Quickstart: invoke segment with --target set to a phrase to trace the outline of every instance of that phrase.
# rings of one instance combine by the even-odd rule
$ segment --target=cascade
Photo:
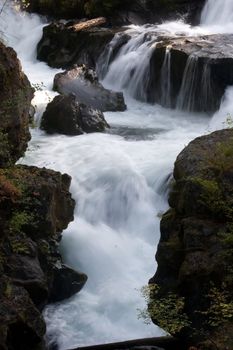
[[[127,32],[131,37],[122,47],[119,42],[121,35],[116,36],[100,61],[98,69],[104,79],[104,84],[115,89],[124,89],[127,101],[128,110],[121,113],[106,113],[105,116],[112,129],[109,133],[84,135],[75,137],[69,137],[58,135],[48,136],[37,128],[31,130],[32,136],[29,149],[21,163],[49,167],[55,170],[68,173],[72,176],[72,195],[78,204],[75,213],[74,221],[63,234],[61,249],[66,263],[87,273],[89,279],[85,288],[71,299],[47,307],[44,312],[47,325],[47,341],[51,345],[56,343],[61,350],[83,345],[90,345],[142,337],[158,336],[164,334],[162,330],[152,325],[145,325],[137,316],[137,310],[146,306],[139,290],[155,272],[154,255],[160,234],[159,228],[160,214],[168,208],[167,199],[167,178],[171,174],[176,156],[188,142],[206,131],[208,120],[207,115],[190,113],[163,108],[157,104],[151,105],[145,103],[146,97],[145,93],[150,75],[149,62],[155,46],[158,33],[164,32],[173,35],[182,31],[191,35],[203,31],[199,28],[192,29],[182,22],[173,22],[156,26],[132,26]],[[24,70],[33,84],[43,83],[45,87],[43,92],[37,91],[35,101],[38,117],[50,97],[55,95],[51,91],[53,77],[59,71],[50,68],[45,64],[37,61],[35,50],[45,24],[38,16],[16,13],[9,7],[3,10],[3,20],[1,24],[9,45],[13,46],[19,55]],[[196,58],[192,56],[187,63],[178,105],[189,109],[192,105],[192,97],[190,93],[195,87]],[[162,69],[163,87],[162,99],[164,104],[170,105],[170,53],[167,49]],[[225,113],[232,105],[233,88],[229,88],[220,110]],[[208,68],[206,66],[203,77],[206,91],[210,91],[211,87]],[[118,53],[114,53],[116,46],[120,47]],[[143,102],[135,101],[135,97]]]
[[[193,109],[195,92],[196,88],[197,80],[197,72],[198,74],[197,66],[198,58],[195,56],[189,56],[188,60],[187,61],[184,73],[181,87],[177,100],[177,105],[176,107],[181,110],[185,110],[190,111]]]
[[[171,107],[171,52],[169,47],[167,47],[166,50],[164,61],[161,71],[161,77],[160,81],[161,87],[161,104],[169,108]]]
[[[131,39],[122,47],[110,65],[106,68],[106,64],[110,63],[108,51],[103,58],[99,61],[99,65],[103,62],[107,62],[103,66],[104,69],[99,68],[98,70],[102,72],[101,76],[104,77],[104,83],[108,86],[112,86],[112,82],[114,82],[114,89],[119,90],[126,89],[129,95],[142,101],[146,101],[147,99],[146,93],[150,70],[149,64],[151,56],[154,47],[153,43],[155,39],[154,34],[150,35],[149,30],[143,27],[144,30],[138,35],[137,31],[131,30],[127,31],[127,34],[131,35]],[[115,44],[116,36],[110,45],[110,55],[112,52],[112,48]],[[121,41],[121,36],[117,38]],[[104,71],[107,74],[104,76]]]
[[[201,24],[204,25],[220,25],[224,27],[229,24],[231,24],[233,30],[233,4],[232,0],[207,0],[201,15]]]

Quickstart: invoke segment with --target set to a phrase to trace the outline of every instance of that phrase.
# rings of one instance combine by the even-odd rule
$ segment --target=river
[[[55,95],[51,90],[54,75],[60,70],[52,69],[45,64],[36,60],[36,45],[41,36],[45,20],[36,15],[31,15],[15,11],[8,4],[4,9],[1,18],[1,29],[5,42],[16,50],[22,63],[23,69],[31,82],[37,89],[33,103],[36,107],[35,126],[31,131],[32,138],[25,156],[20,162],[29,165],[43,166],[72,175],[71,193],[76,202],[75,218],[63,235],[61,250],[65,263],[88,274],[88,282],[81,292],[68,300],[48,306],[44,312],[47,325],[47,341],[51,344],[56,340],[60,350],[64,350],[76,346],[98,344],[129,339],[163,335],[163,331],[154,325],[146,325],[138,316],[138,309],[144,308],[145,304],[140,290],[154,274],[156,267],[154,256],[160,235],[159,225],[161,214],[168,208],[167,197],[174,162],[179,152],[194,138],[222,126],[227,114],[233,112],[233,88],[228,88],[219,111],[214,116],[168,108],[143,102],[143,84],[145,80],[150,52],[150,46],[141,39],[144,33],[166,31],[174,36],[182,32],[188,35],[196,35],[214,33],[233,32],[233,8],[231,0],[208,0],[202,14],[200,27],[192,27],[180,21],[167,23],[157,26],[131,26],[128,31],[132,38],[109,67],[98,66],[105,71],[103,85],[119,90],[123,90],[128,108],[125,112],[105,113],[106,119],[111,126],[110,132],[96,133],[73,137],[58,135],[48,136],[38,128],[41,115],[46,105]],[[225,17],[221,18],[217,16],[220,3]],[[133,67],[135,74],[133,79],[128,79]],[[142,102],[135,100],[139,95]],[[169,96],[163,96],[166,102]],[[106,65],[106,58],[101,64]]]

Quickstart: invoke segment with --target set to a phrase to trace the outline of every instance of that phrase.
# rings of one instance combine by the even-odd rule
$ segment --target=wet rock
[[[17,58],[16,54],[12,48],[8,48],[4,44],[0,42],[0,123],[0,168],[12,164],[22,156],[26,150],[27,144],[30,138],[29,127],[29,117],[30,105],[33,95],[33,91],[27,78],[22,71],[20,63]]]
[[[107,44],[111,41],[115,34],[115,33],[112,29],[97,27],[85,27],[85,22],[69,22],[65,23],[60,21],[61,22],[55,22],[43,28],[43,35],[37,47],[37,57],[39,60],[46,61],[51,67],[62,68],[68,68],[75,64],[86,64],[90,67],[95,68],[99,57]],[[77,31],[75,28],[82,26],[85,28]]]
[[[64,95],[58,95],[48,105],[45,112],[42,117],[41,126],[42,129],[49,133],[58,133],[68,135],[79,135],[85,132],[89,133],[92,132],[100,132],[104,130],[109,127],[106,121],[102,112],[91,108],[81,103],[77,103],[75,95],[62,96]]]
[[[210,112],[218,110],[225,91],[226,87],[233,84],[233,52],[231,44],[233,35],[212,35],[196,37],[183,37],[167,38],[162,36],[155,39],[158,43],[152,55],[150,63],[150,79],[147,86],[147,98],[149,102],[158,102],[167,107],[169,107],[192,111],[205,111]],[[164,65],[166,57],[169,53],[170,57],[170,66]],[[166,93],[169,98],[163,98]]]
[[[74,94],[78,103],[82,103],[92,108],[100,110],[103,112],[108,111],[124,111],[126,107],[124,100],[123,93],[119,92],[115,92],[104,88],[102,84],[98,80],[97,76],[94,70],[88,68],[84,65],[76,66],[73,68],[62,73],[55,74],[54,83],[54,90],[60,93],[65,95]]]
[[[228,318],[230,310],[224,314],[221,302],[228,308],[232,307],[233,267],[232,223],[233,219],[233,130],[229,129],[215,132],[209,135],[198,138],[191,142],[178,156],[175,164],[174,175],[175,181],[170,192],[169,201],[171,208],[163,217],[161,223],[161,236],[156,257],[158,264],[158,269],[151,283],[156,283],[160,288],[160,298],[166,298],[173,292],[179,298],[184,298],[184,306],[183,311],[191,323],[191,327],[184,328],[179,335],[183,344],[194,345],[206,341],[204,349],[212,349],[209,343],[207,347],[208,339],[216,343],[217,349],[223,349],[233,343],[232,330],[232,317]]]
[[[83,273],[76,271],[75,271],[69,267],[63,264],[59,267],[54,268],[54,275],[53,288],[50,295],[50,301],[53,302],[57,302],[63,300],[72,296],[77,293],[82,289],[85,284],[87,280],[87,276]]]

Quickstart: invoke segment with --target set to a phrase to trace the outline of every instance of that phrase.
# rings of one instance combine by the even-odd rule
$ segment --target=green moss
[[[11,219],[9,223],[9,228],[10,232],[15,233],[19,233],[23,231],[23,227],[26,225],[31,223],[32,220],[33,222],[33,215],[28,213],[24,211],[17,211],[15,212],[14,212]]]

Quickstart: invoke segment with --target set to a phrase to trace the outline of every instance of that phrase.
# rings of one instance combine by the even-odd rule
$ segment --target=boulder
[[[105,89],[101,83],[99,83],[97,76],[94,70],[88,68],[84,65],[76,66],[71,69],[64,72],[56,74],[54,81],[54,90],[64,95],[75,94],[77,102],[82,103],[92,108],[100,110],[103,112],[108,111],[124,111],[126,107],[124,100],[123,93],[119,92],[115,92],[111,90]]]
[[[65,69],[70,67],[75,64],[85,64],[90,67],[95,68],[99,57],[107,44],[111,41],[115,34],[114,30],[97,26],[94,27],[86,22],[81,22],[76,21],[70,22],[58,21],[60,22],[54,22],[43,28],[43,35],[37,47],[37,58],[40,60],[45,61],[52,67]],[[79,30],[75,30],[78,26]]]
[[[150,78],[145,89],[148,102],[157,102],[166,107],[177,108],[183,110],[213,112],[219,109],[226,87],[233,84],[233,52],[231,43],[233,39],[233,35],[223,34],[225,35],[211,35],[195,37],[173,37],[159,36],[156,40],[157,44],[152,54],[150,62]],[[167,55],[170,55],[169,60]]]
[[[156,284],[161,292],[156,295],[157,300],[162,301],[168,311],[168,315],[172,312],[168,305],[172,295],[176,295],[177,309],[182,308],[182,313],[177,312],[176,317],[170,315],[170,322],[185,322],[185,326],[181,327],[179,336],[183,344],[197,346],[200,342],[204,349],[211,349],[214,342],[219,350],[233,346],[232,320],[233,254],[233,233],[232,229],[233,213],[233,129],[216,131],[209,135],[200,137],[191,142],[180,154],[177,158],[174,171],[174,181],[169,198],[170,209],[163,217],[161,223],[161,237],[156,256],[158,267],[156,274],[150,281],[152,285]],[[158,323],[158,315],[152,314],[153,321]],[[152,292],[151,299],[152,306],[155,296]]]
[[[54,98],[54,100],[48,104],[45,112],[42,117],[41,125],[41,129],[45,130],[48,134],[57,133],[68,135],[79,135],[85,132],[89,133],[92,132],[100,132],[104,130],[109,127],[106,121],[105,121],[103,113],[97,110],[92,109],[81,103],[77,103],[74,95],[59,95]]]
[[[26,76],[22,71],[20,63],[13,49],[6,47],[0,40],[0,122],[0,167],[8,166],[12,164],[23,155],[27,147],[27,143],[30,139],[29,126],[29,113],[31,101],[33,94],[33,90]]]
[[[83,273],[74,270],[68,266],[63,264],[60,265],[62,266],[56,267],[54,269],[54,277],[53,286],[52,290],[50,294],[50,302],[56,302],[61,301],[72,296],[77,293],[82,289],[85,284],[87,280],[87,276]]]

